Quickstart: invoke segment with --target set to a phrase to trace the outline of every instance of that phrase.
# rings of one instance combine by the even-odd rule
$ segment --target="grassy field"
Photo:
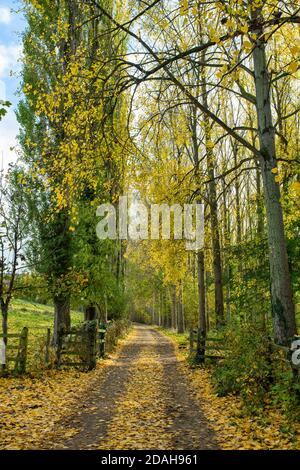
[[[9,311],[8,326],[10,333],[20,333],[24,327],[28,327],[28,353],[27,370],[34,370],[42,368],[44,359],[47,328],[50,328],[53,332],[54,312],[53,307],[24,300],[15,299],[12,304]],[[72,311],[71,314],[72,326],[78,325],[83,319],[83,312]],[[11,345],[17,345],[19,339],[10,339],[9,341]]]
[[[9,313],[9,330],[12,332],[16,332],[21,331],[22,328],[26,326],[31,330],[45,330],[49,328],[53,329],[53,315],[54,310],[53,306],[49,306],[28,301],[16,299],[12,304]],[[83,320],[83,312],[71,311],[72,325],[75,326]]]

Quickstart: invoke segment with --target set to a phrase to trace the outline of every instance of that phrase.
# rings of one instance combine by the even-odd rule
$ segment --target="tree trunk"
[[[198,327],[200,332],[205,336],[206,334],[206,313],[205,290],[205,273],[204,254],[203,250],[197,253],[198,277]]]
[[[85,311],[84,318],[85,321],[89,321],[96,320],[98,315],[97,314],[97,309],[95,305],[91,304],[90,305],[86,307]]]
[[[255,32],[257,35],[256,46],[253,53],[258,120],[261,156],[260,163],[264,188],[267,221],[271,287],[271,296],[274,334],[276,342],[280,344],[288,344],[290,339],[296,334],[296,325],[287,253],[284,230],[282,207],[280,201],[280,191],[279,186],[274,177],[272,170],[277,166],[275,140],[275,131],[272,120],[270,96],[270,77],[268,73],[265,46],[263,38],[263,27],[259,26]],[[261,24],[260,10],[255,10],[252,15],[256,24]]]
[[[260,170],[261,169],[257,168],[256,173],[256,204],[257,224],[257,233],[258,237],[262,239],[264,232],[264,219],[262,203],[261,184],[261,177]]]
[[[228,251],[231,243],[231,233],[230,218],[229,214],[227,201],[228,195],[228,188],[226,188],[225,181],[223,177],[222,181],[223,201],[223,232],[224,236],[223,255],[222,257],[223,261],[224,271],[226,274],[226,293],[225,297],[226,313],[226,321],[230,320],[231,314],[230,296],[231,278],[231,259]]]
[[[155,293],[153,293],[152,308],[152,323],[154,326],[155,322]]]
[[[176,291],[176,287],[174,284],[172,287],[172,329],[177,329],[177,300]]]
[[[215,304],[216,326],[219,327],[224,324],[224,307],[223,290],[222,271],[219,227],[217,198],[214,165],[215,167],[214,154],[211,145],[212,134],[211,129],[211,124],[208,116],[203,116],[204,122],[204,127],[208,175],[210,182],[208,187],[210,214],[212,241],[213,267],[214,273],[215,299]],[[202,100],[204,108],[208,108],[208,104],[206,82],[206,76],[203,68],[202,75]],[[205,57],[203,54],[203,61]]]
[[[177,321],[177,333],[181,334],[184,333],[185,330],[184,325],[184,319],[183,300],[183,296],[182,281],[180,285],[180,290],[179,299],[177,305],[177,316],[178,314]]]
[[[63,331],[67,331],[70,327],[71,323],[70,312],[70,296],[54,296],[54,330],[53,341],[54,345],[57,345],[59,340],[59,336]]]

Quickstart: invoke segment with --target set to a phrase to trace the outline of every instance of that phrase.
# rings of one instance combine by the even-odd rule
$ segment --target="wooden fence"
[[[206,336],[206,337],[197,329],[190,330],[190,349],[189,347],[190,357],[196,357],[198,362],[203,362],[207,359],[217,361],[225,358],[226,351],[229,351],[225,343],[225,339],[220,337]],[[284,356],[284,361],[291,367],[294,377],[298,377],[300,369],[300,336],[296,336],[291,339],[291,346],[289,347],[279,345],[275,343],[273,338],[269,338],[271,350],[278,350],[283,352]]]
[[[85,322],[81,328],[74,328],[61,335],[57,352],[57,367],[78,367],[82,369],[89,370],[93,369],[96,364],[97,357],[104,358],[106,354],[112,351],[116,345],[120,336],[127,332],[129,322],[125,320],[111,321],[106,324],[99,324],[95,321]]]
[[[189,337],[189,349],[190,357],[196,357],[198,362],[203,362],[208,359],[216,361],[224,359],[224,353],[227,349],[225,345],[225,341],[224,338],[216,337],[211,337],[203,335],[198,329],[191,329]]]
[[[1,355],[1,373],[4,375],[12,370],[14,373],[21,374],[26,371],[27,352],[28,340],[28,328],[24,327],[20,333],[14,333],[0,334],[2,354]]]
[[[85,322],[81,328],[71,328],[68,332],[62,333],[59,335],[57,351],[57,359],[56,364],[58,368],[63,367],[78,367],[83,369],[90,370],[96,366],[97,352],[96,347],[97,341],[97,324],[95,320],[90,322]]]
[[[74,367],[84,370],[91,370],[96,366],[97,358],[104,358],[107,353],[111,352],[116,345],[119,337],[126,333],[130,322],[123,320],[98,325],[97,321],[84,322],[79,328],[71,328],[70,330],[59,335],[58,341],[58,345],[55,349],[51,344],[52,336],[50,328],[47,328],[40,338],[43,344],[43,349],[38,351],[43,368],[58,367],[56,368]],[[6,335],[0,334],[0,350],[4,348],[5,364],[3,364],[0,370],[0,374],[5,375],[11,372],[18,374],[22,374],[26,372],[26,365],[28,361],[28,336],[29,330],[25,326],[21,333],[9,333]]]

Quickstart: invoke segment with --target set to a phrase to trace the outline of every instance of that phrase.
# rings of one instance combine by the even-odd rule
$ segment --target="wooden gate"
[[[24,327],[20,333],[16,333],[0,334],[2,354],[1,355],[1,373],[4,374],[12,370],[14,373],[19,374],[25,373],[26,369],[27,354],[28,336],[28,328]]]

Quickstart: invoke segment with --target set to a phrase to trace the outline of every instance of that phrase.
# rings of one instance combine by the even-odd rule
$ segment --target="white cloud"
[[[12,20],[12,16],[9,8],[7,7],[0,7],[0,23],[7,24],[9,24]]]
[[[8,77],[11,70],[15,71],[19,68],[18,59],[20,58],[22,49],[20,45],[8,45],[0,44],[0,78]]]
[[[0,80],[0,100],[6,100],[6,85],[4,81],[2,80]]]

